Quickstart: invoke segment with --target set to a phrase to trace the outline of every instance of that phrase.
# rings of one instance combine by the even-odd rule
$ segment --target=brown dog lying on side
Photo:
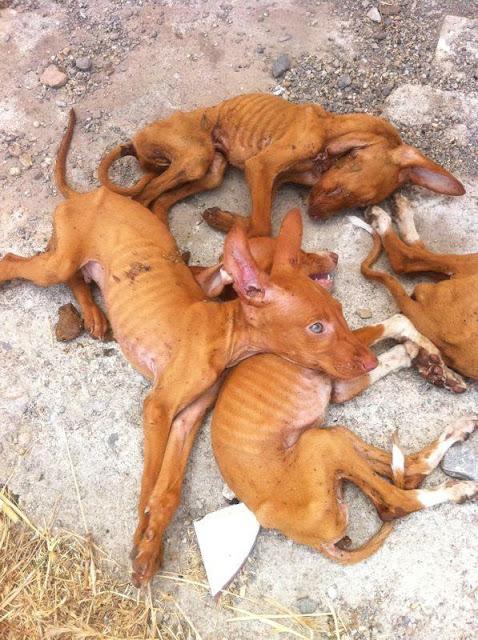
[[[390,216],[381,208],[373,206],[368,215],[373,228],[376,232],[372,251],[362,265],[362,273],[368,278],[380,281],[389,289],[401,311],[408,316],[415,326],[437,346],[449,366],[463,375],[478,380],[478,254],[459,255],[434,253],[428,250],[421,240],[415,227],[412,209],[405,197],[398,194],[395,198],[396,215],[395,219],[402,239],[394,232]],[[448,278],[435,283],[418,284],[410,297],[396,278],[384,272],[374,271],[371,267],[377,259],[381,250],[382,243],[394,272],[401,273],[436,272]]]
[[[214,208],[205,212],[205,219],[213,226],[221,230],[229,229],[234,221],[248,225],[248,236],[270,235],[270,223],[273,192],[281,183],[290,182],[313,187],[309,201],[309,215],[323,219],[346,207],[362,206],[380,202],[401,185],[409,181],[442,194],[460,195],[464,193],[463,185],[446,170],[423,155],[417,149],[402,142],[396,129],[384,119],[365,114],[333,114],[314,104],[293,104],[281,98],[266,94],[248,94],[226,100],[217,105],[188,112],[178,112],[164,120],[154,122],[135,135],[131,142],[117,147],[104,157],[98,170],[102,184],[123,195],[133,196],[147,207],[159,198],[157,212],[161,214],[176,202],[192,194],[218,186],[222,181],[227,164],[244,169],[252,203],[250,219]],[[120,187],[109,180],[108,171],[115,159],[133,154],[147,173],[132,187]]]
[[[453,444],[463,440],[478,427],[478,417],[463,418],[455,422],[432,444],[416,454],[404,457],[395,442],[392,455],[367,443],[344,427],[316,428],[323,425],[329,402],[342,402],[356,395],[390,372],[409,366],[419,353],[420,369],[427,358],[432,368],[439,367],[447,373],[436,349],[425,337],[420,335],[404,315],[396,315],[380,324],[357,330],[354,335],[366,346],[388,338],[404,342],[379,356],[379,364],[376,369],[353,380],[336,380],[320,372],[308,370],[272,355],[259,355],[242,362],[229,373],[219,393],[212,421],[212,441],[216,459],[224,479],[239,499],[253,511],[262,526],[277,529],[297,542],[314,547],[333,560],[347,564],[365,559],[379,548],[392,529],[389,521],[426,507],[449,501],[459,502],[478,496],[478,482],[452,482],[433,490],[418,490],[419,486]],[[345,479],[354,483],[371,499],[385,523],[367,543],[356,549],[343,549],[340,544],[345,535],[348,518],[346,505],[342,501],[342,483]],[[453,374],[449,371],[450,378],[446,386],[457,391]]]
[[[74,127],[74,115],[71,111],[69,125],[58,154],[56,172],[58,187],[68,199],[55,210],[53,235],[46,252],[28,258],[7,254],[0,262],[0,283],[16,278],[29,280],[40,286],[69,282],[81,305],[94,306],[88,286],[80,276],[96,281],[102,292],[115,336],[130,363],[153,382],[153,387],[144,404],[144,468],[139,505],[139,520],[134,539],[133,580],[138,585],[146,583],[155,572],[160,558],[163,534],[177,506],[186,465],[195,435],[205,413],[214,400],[225,369],[254,354],[266,352],[278,354],[309,369],[321,369],[331,376],[347,380],[371,370],[377,365],[376,357],[348,328],[339,305],[326,290],[318,286],[298,268],[302,230],[300,213],[297,209],[286,216],[275,248],[270,276],[259,268],[253,258],[244,231],[234,227],[225,240],[223,265],[216,270],[223,282],[231,282],[239,298],[227,303],[208,300],[180,256],[175,242],[167,227],[140,204],[102,187],[89,193],[76,193],[65,182],[65,162]]]

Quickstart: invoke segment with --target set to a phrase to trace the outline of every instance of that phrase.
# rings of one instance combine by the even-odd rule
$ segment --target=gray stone
[[[90,70],[92,66],[92,62],[90,58],[88,57],[80,57],[82,58],[77,58],[75,61],[75,67],[81,71],[88,71]]]
[[[455,478],[469,480],[478,481],[478,437],[474,436],[465,442],[454,445],[445,455],[441,463],[442,470],[448,475]]]
[[[305,596],[298,599],[295,604],[297,608],[301,614],[311,614],[316,611],[318,607],[318,603],[307,596]]]
[[[290,57],[286,54],[280,54],[274,62],[272,66],[272,76],[275,78],[281,77],[285,72],[289,70],[291,66],[291,62]]]
[[[345,74],[341,76],[340,76],[338,80],[338,87],[342,89],[347,87],[351,85],[352,80],[349,74]]]
[[[62,87],[67,83],[68,79],[67,75],[61,71],[54,65],[49,65],[45,70],[40,77],[40,82],[44,85],[53,88],[58,88]]]
[[[116,444],[119,438],[119,434],[117,433],[112,433],[108,436],[107,440],[108,444],[113,450],[116,448]]]
[[[381,15],[377,8],[376,7],[372,7],[367,13],[367,17],[374,22],[379,23],[382,21]]]

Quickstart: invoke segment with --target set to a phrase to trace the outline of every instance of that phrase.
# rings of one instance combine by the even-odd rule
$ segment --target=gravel
[[[359,12],[356,1],[346,0],[334,6],[334,13],[347,23],[343,33],[344,46],[337,45],[329,55],[304,54],[296,59],[293,68],[280,78],[281,87],[285,90],[282,95],[295,102],[316,102],[333,112],[366,112],[381,115],[385,101],[394,88],[404,84],[426,84],[438,89],[468,93],[478,91],[478,68],[474,44],[468,47],[464,41],[457,48],[455,70],[451,71],[436,64],[435,52],[443,18],[447,13],[472,18],[476,17],[476,4],[472,2],[450,2],[438,4],[430,1],[417,2],[406,0],[400,3],[379,3],[383,21],[379,24],[367,18],[367,6]],[[434,122],[417,127],[399,125],[399,129],[405,140],[415,145],[452,170],[475,174],[478,160],[477,143],[464,147],[459,144],[453,144],[442,134],[455,124],[453,116],[437,113]],[[346,45],[352,35],[354,51]]]

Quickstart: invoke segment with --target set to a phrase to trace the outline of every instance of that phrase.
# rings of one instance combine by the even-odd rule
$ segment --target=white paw
[[[472,481],[458,481],[455,485],[450,488],[453,494],[453,500],[458,503],[461,503],[470,500],[475,499],[478,495],[478,482]]]
[[[381,236],[385,235],[392,227],[392,222],[391,218],[387,212],[381,208],[377,206],[372,206],[367,212],[366,216],[367,220],[371,225],[374,230]]]
[[[448,438],[453,438],[457,442],[464,442],[478,427],[478,416],[474,415],[469,416],[464,416],[458,419],[445,430],[445,436]]]

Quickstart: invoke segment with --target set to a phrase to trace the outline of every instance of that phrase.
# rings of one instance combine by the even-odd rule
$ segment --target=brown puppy
[[[452,372],[447,371],[436,349],[425,337],[420,335],[405,316],[396,315],[380,324],[358,330],[354,332],[365,346],[389,338],[404,342],[379,356],[379,364],[376,369],[353,380],[337,381],[319,372],[308,370],[271,355],[258,355],[239,364],[227,377],[219,393],[212,421],[212,441],[217,463],[226,482],[240,500],[250,508],[264,527],[276,528],[297,542],[310,545],[334,560],[347,564],[365,559],[379,548],[392,529],[391,524],[386,524],[365,544],[357,549],[345,550],[338,545],[346,533],[348,508],[342,502],[342,481],[348,480],[357,485],[372,501],[385,522],[420,509],[447,501],[460,501],[478,495],[478,482],[453,483],[435,490],[416,490],[421,482],[438,464],[449,447],[467,437],[478,425],[477,417],[458,420],[431,445],[418,453],[405,458],[395,443],[393,457],[378,448],[370,446],[344,427],[318,429],[324,422],[329,402],[342,402],[354,396],[390,372],[409,366],[418,353],[419,369],[423,371],[423,362],[428,359],[431,368],[442,368],[445,386],[455,391],[461,390]],[[395,486],[383,478],[393,479]]]
[[[463,375],[478,380],[478,254],[458,255],[434,253],[426,249],[415,228],[412,209],[405,197],[397,195],[395,199],[396,211],[396,222],[402,239],[393,231],[391,217],[381,208],[373,207],[369,213],[369,218],[376,233],[372,251],[362,265],[362,272],[367,278],[379,280],[389,289],[401,311],[409,317],[418,330],[430,339],[439,349],[448,365]],[[445,275],[449,278],[436,283],[419,284],[410,297],[400,283],[391,275],[371,269],[381,250],[380,238],[394,271],[401,273],[434,272]]]
[[[149,206],[162,195],[157,212],[162,213],[176,202],[192,194],[219,186],[228,163],[244,170],[252,201],[251,219],[215,209],[205,211],[205,218],[213,226],[222,230],[229,229],[234,220],[248,225],[248,235],[253,236],[270,235],[270,221],[273,192],[281,183],[290,182],[313,187],[309,202],[310,216],[324,218],[345,207],[360,206],[380,202],[402,184],[412,182],[443,194],[460,195],[464,193],[463,185],[448,172],[409,145],[403,144],[396,129],[384,119],[364,114],[333,114],[314,104],[293,104],[275,96],[264,94],[249,94],[226,100],[215,106],[188,112],[177,112],[167,119],[153,123],[135,135],[130,143],[118,146],[103,159],[99,168],[99,176],[102,183],[119,194],[134,196],[144,205]],[[134,187],[126,188],[112,184],[108,177],[108,169],[117,158],[133,154],[147,173]]]
[[[46,252],[29,258],[8,254],[0,262],[0,283],[15,278],[27,279],[41,286],[74,281],[75,293],[81,292],[83,301],[88,300],[88,287],[77,275],[80,270],[85,277],[96,281],[101,288],[115,336],[127,358],[140,372],[153,381],[153,387],[144,404],[145,462],[139,505],[139,522],[135,535],[134,580],[137,585],[146,583],[155,572],[160,557],[162,536],[178,504],[184,471],[196,432],[206,411],[214,400],[224,370],[255,353],[272,352],[312,369],[322,369],[332,376],[345,379],[353,378],[376,367],[376,357],[349,330],[338,304],[329,293],[317,286],[297,268],[302,232],[300,213],[295,209],[285,219],[277,243],[270,277],[259,268],[252,257],[244,231],[235,227],[225,240],[223,266],[217,269],[223,281],[232,283],[239,298],[222,304],[208,300],[181,258],[174,240],[168,229],[143,206],[103,188],[84,194],[75,193],[66,183],[64,175],[66,155],[73,131],[74,115],[71,111],[68,131],[59,150],[56,171],[58,186],[68,199],[55,210],[53,237]]]
[[[446,501],[460,502],[478,495],[478,482],[451,482],[434,490],[417,490],[420,483],[437,465],[450,446],[465,439],[478,425],[477,417],[457,421],[434,443],[417,454],[404,457],[394,446],[395,460],[383,450],[369,445],[344,427],[315,428],[323,425],[329,401],[345,401],[389,371],[409,365],[410,359],[402,344],[379,356],[380,365],[358,385],[343,382],[338,394],[334,381],[325,375],[302,368],[271,355],[256,356],[241,363],[228,375],[219,394],[212,421],[212,441],[216,459],[224,479],[237,497],[253,511],[262,526],[277,529],[298,543],[310,545],[338,562],[351,563],[365,559],[379,548],[391,530],[391,524],[385,524],[365,545],[353,550],[342,549],[339,544],[347,531],[347,507],[342,501],[342,481],[348,480],[360,488],[374,504],[382,520],[388,521]],[[370,335],[366,329],[361,333],[365,344],[370,344]],[[393,485],[384,478],[394,479]],[[381,337],[389,335],[386,329]]]

